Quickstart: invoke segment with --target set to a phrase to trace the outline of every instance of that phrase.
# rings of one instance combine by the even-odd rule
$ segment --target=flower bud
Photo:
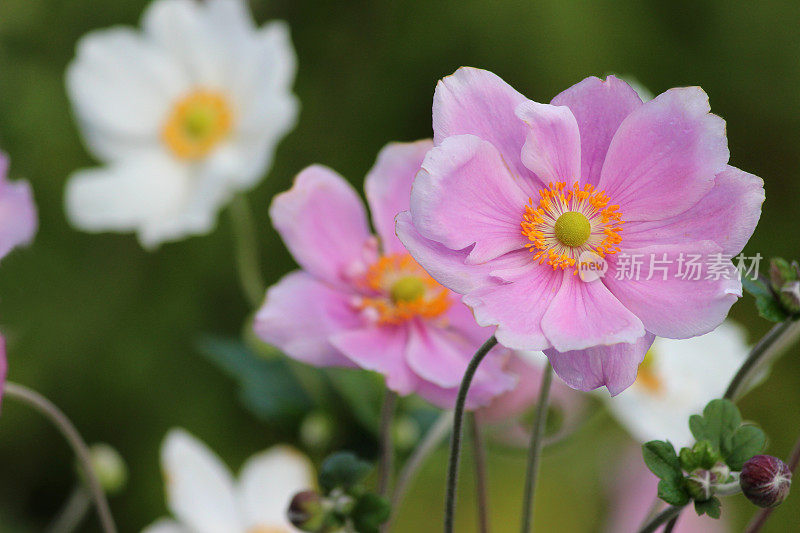
[[[744,464],[740,478],[740,485],[744,494],[751,502],[760,507],[774,507],[782,503],[788,496],[791,483],[792,473],[784,462],[774,457],[765,455],[756,455]]]
[[[90,459],[92,469],[102,488],[107,494],[112,495],[116,494],[122,491],[127,483],[128,475],[127,465],[121,456],[114,448],[107,444],[100,443],[92,445],[89,449]]]
[[[715,484],[721,484],[725,483],[728,479],[730,475],[730,469],[726,463],[720,461],[715,464],[710,470],[711,476],[711,481]]]
[[[294,526],[303,531],[312,532],[317,532],[322,531],[326,520],[326,513],[324,509],[322,498],[316,491],[308,490],[296,494],[292,500],[287,511],[287,516],[289,520]]]
[[[774,258],[770,260],[769,277],[772,288],[778,294],[786,284],[794,281],[798,281],[798,272],[795,264],[791,264],[783,258]]]
[[[707,470],[698,469],[692,473],[689,477],[685,479],[685,487],[692,499],[701,502],[709,500],[712,496],[711,479],[711,473]]]
[[[793,314],[800,313],[800,281],[795,281],[784,284],[779,293],[779,298],[782,305],[786,310]]]
[[[333,422],[328,414],[321,411],[309,413],[300,424],[299,435],[301,442],[308,448],[316,450],[323,450],[329,447],[333,439],[335,431]]]
[[[418,442],[420,438],[420,428],[415,419],[409,416],[402,416],[397,418],[392,427],[394,444],[399,451],[404,452],[411,450]]]

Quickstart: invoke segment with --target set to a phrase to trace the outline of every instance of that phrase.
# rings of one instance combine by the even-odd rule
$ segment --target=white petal
[[[304,455],[287,446],[275,446],[267,451],[250,458],[241,471],[239,485],[239,492],[248,527],[254,529],[259,526],[285,527],[293,531],[286,517],[286,512],[293,496],[299,492],[315,488],[315,478],[312,464]]]
[[[166,483],[168,505],[173,514],[184,524],[197,533],[235,533],[242,530],[233,481],[229,471],[216,455],[201,442],[181,429],[173,429],[167,436],[162,448],[162,467]]]
[[[145,528],[141,533],[192,533],[192,531],[175,521],[167,519],[162,519]]]
[[[167,157],[155,153],[147,156],[112,164],[107,167],[76,171],[67,183],[66,192],[66,208],[68,217],[74,226],[87,231],[131,231],[164,217],[178,209],[187,192],[187,178],[185,170]]]
[[[160,129],[172,104],[187,88],[187,81],[177,64],[134,31],[122,27],[93,32],[82,38],[78,46],[76,59],[70,64],[67,73],[67,89],[88,145],[98,158],[107,160],[122,157],[152,148],[160,142]]]

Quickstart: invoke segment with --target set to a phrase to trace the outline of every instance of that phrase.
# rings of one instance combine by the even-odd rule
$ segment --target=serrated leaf
[[[646,442],[642,447],[642,452],[644,461],[650,470],[658,477],[663,480],[675,481],[683,477],[680,461],[671,443],[667,441],[654,441]]]
[[[726,456],[726,462],[731,469],[735,471],[740,471],[745,463],[751,458],[761,452],[764,448],[766,441],[766,435],[759,427],[752,425],[743,425],[737,429],[732,438],[731,452]]]
[[[313,403],[293,374],[286,359],[280,356],[267,358],[256,355],[243,343],[237,339],[229,339],[213,336],[205,336],[198,341],[197,346],[201,353],[239,383],[239,396],[242,403],[248,410],[263,420],[274,423],[288,423],[295,420],[312,407]]]
[[[690,496],[683,486],[682,478],[679,480],[668,480],[662,479],[658,484],[658,497],[669,504],[676,506],[682,506],[687,504],[690,500]]]
[[[689,421],[690,430],[697,441],[706,440],[710,442],[714,450],[721,451],[723,446],[729,447],[731,438],[741,423],[741,416],[737,407],[730,400],[716,399],[708,403],[704,409],[702,417],[693,414]]]
[[[705,514],[714,519],[719,519],[721,515],[721,502],[717,497],[713,497],[710,499],[702,502],[696,501],[694,503],[695,510],[700,517]]]
[[[360,460],[356,455],[350,452],[339,452],[328,457],[323,463],[320,469],[319,478],[320,486],[327,492],[338,487],[346,490],[361,482],[369,474],[372,469],[372,465],[365,461]]]
[[[391,511],[391,505],[387,499],[373,493],[368,493],[359,498],[352,512],[351,516],[355,530],[359,533],[378,533],[381,525],[385,523],[389,518]]]
[[[763,296],[756,298],[756,306],[761,317],[772,322],[781,322],[787,319],[788,315],[778,301],[771,295],[769,296]]]

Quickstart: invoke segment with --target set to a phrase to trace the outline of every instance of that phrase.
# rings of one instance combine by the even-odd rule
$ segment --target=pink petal
[[[343,353],[361,368],[378,372],[385,376],[387,387],[401,395],[407,395],[414,392],[420,380],[412,371],[406,362],[406,356],[408,341],[408,327],[404,325],[398,326],[378,326],[350,331],[343,331],[333,336],[330,341]]]
[[[493,364],[493,360],[484,360],[474,378],[470,388],[465,407],[469,411],[486,406],[496,397],[513,389],[518,383],[516,376],[503,372],[499,365]],[[420,381],[416,393],[429,402],[442,409],[454,409],[459,387],[447,388],[441,388],[430,382]]]
[[[421,378],[440,387],[447,388],[459,387],[468,363],[471,357],[480,346],[470,342],[456,333],[431,325],[417,322],[411,326],[407,350],[407,361],[412,370]]]
[[[712,240],[722,247],[722,253],[733,256],[739,253],[752,235],[761,214],[761,207],[765,197],[762,179],[728,165],[725,170],[717,175],[714,188],[692,207],[683,213],[667,219],[656,221],[625,223],[623,234],[622,248],[642,248],[655,244],[676,244],[704,240]]]
[[[567,107],[542,104],[531,101],[525,101],[516,108],[516,115],[527,124],[528,129],[521,156],[524,165],[535,174],[545,183],[561,181],[571,184],[581,178],[581,141],[576,119]]]
[[[496,75],[488,71],[469,67],[462,67],[452,75],[444,78],[437,84],[433,105],[433,118],[434,140],[436,145],[441,144],[447,137],[465,134],[474,135],[494,145],[514,175],[525,178],[528,187],[534,188],[538,186],[538,180],[525,168],[520,158],[521,150],[525,141],[527,128],[515,115],[515,108],[527,99]]]
[[[444,286],[458,293],[464,294],[473,290],[488,282],[488,269],[481,265],[466,265],[465,261],[468,255],[468,250],[455,251],[437,242],[422,237],[412,223],[411,213],[407,211],[398,215],[396,222],[396,230],[398,238],[416,261],[435,279]]]
[[[317,366],[354,366],[329,341],[330,336],[339,332],[362,327],[362,320],[351,304],[351,295],[323,283],[304,272],[296,271],[287,275],[267,291],[266,301],[255,316],[254,331],[262,340],[277,347],[293,358]]]
[[[36,210],[30,185],[24,181],[12,182],[7,181],[6,174],[9,160],[0,152],[0,259],[9,253],[15,247],[28,244],[32,241],[37,229],[38,223]]]
[[[460,250],[475,245],[467,257],[467,263],[482,263],[523,247],[527,240],[522,234],[520,227],[528,197],[518,185],[499,153],[491,144],[472,135],[462,135],[448,138],[428,153],[415,180],[411,198],[412,223],[423,237],[439,242],[453,250]]]
[[[609,257],[609,268],[602,281],[618,299],[640,319],[646,329],[658,336],[679,339],[705,334],[716,328],[726,317],[731,306],[741,295],[741,285],[730,261],[724,257],[721,266],[728,270],[717,276],[708,265],[716,262],[716,256],[722,249],[711,240],[676,245],[657,245],[637,250],[625,250],[625,256],[621,253]],[[698,279],[688,263],[694,256],[701,266]],[[639,275],[633,272],[629,265],[634,262],[641,263]]]
[[[326,167],[315,165],[305,169],[297,176],[291,189],[276,196],[270,207],[270,215],[274,226],[295,259],[305,270],[324,280],[338,284],[347,283],[355,271],[365,269],[365,246],[370,236],[366,213],[357,192],[339,175]]]
[[[479,289],[466,295],[462,301],[473,309],[477,323],[482,326],[497,326],[496,337],[500,343],[508,348],[526,350],[541,350],[552,346],[542,330],[542,320],[550,303],[558,291],[561,284],[562,276],[560,272],[556,272],[547,266],[539,265],[531,261],[525,270],[519,268],[518,277],[511,283],[499,283]]]
[[[557,375],[572,388],[584,391],[592,390],[605,385],[612,396],[620,393],[635,382],[639,365],[655,339],[654,335],[648,332],[632,344],[622,343],[606,346],[597,346],[582,350],[560,352],[554,349],[544,351]],[[598,284],[596,281],[588,284]]]
[[[569,107],[577,122],[580,133],[581,153],[581,174],[582,182],[597,185],[608,148],[614,135],[622,122],[629,114],[642,105],[642,101],[635,91],[626,83],[613,76],[609,76],[605,81],[595,77],[589,77],[559,94],[551,101],[553,105]]]
[[[541,322],[542,329],[554,349],[561,351],[579,350],[598,345],[634,342],[646,333],[641,321],[630,311],[599,281],[584,282],[570,268],[559,273],[563,278],[560,288],[551,302]]]
[[[603,167],[598,185],[611,199],[611,203],[619,205],[624,221],[657,220],[677,215],[695,204],[713,187],[715,175],[724,169],[729,157],[724,120],[711,114],[707,95],[698,87],[670,89],[638,108],[623,121],[610,144]]]
[[[409,209],[412,184],[426,154],[433,146],[432,140],[423,140],[411,143],[390,143],[381,150],[373,167],[367,175],[364,187],[376,232],[380,236],[383,252],[387,254],[405,252],[404,247],[395,234],[395,219],[398,214]]]

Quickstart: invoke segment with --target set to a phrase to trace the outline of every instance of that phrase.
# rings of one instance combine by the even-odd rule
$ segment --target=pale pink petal
[[[357,330],[338,333],[331,338],[331,343],[361,368],[378,372],[385,376],[387,387],[401,395],[413,394],[421,379],[415,375],[406,362],[406,356],[409,332],[406,325],[400,326],[376,326]]]
[[[37,214],[30,185],[24,181],[11,182],[7,181],[6,174],[9,160],[0,152],[0,260],[17,246],[29,244],[35,235],[38,225]]]
[[[639,107],[623,121],[609,146],[598,187],[606,192],[611,199],[611,203],[619,205],[624,221],[657,220],[677,215],[695,204],[713,187],[715,175],[724,169],[729,157],[724,121],[719,117],[711,114],[707,95],[698,87],[671,89]]]
[[[440,328],[420,322],[415,322],[410,329],[407,351],[407,361],[412,370],[423,379],[440,387],[447,388],[459,387],[470,358],[480,346],[470,342],[455,332]]]
[[[713,241],[699,241],[675,245],[658,245],[609,256],[609,269],[602,281],[624,305],[640,318],[646,329],[658,336],[679,339],[705,334],[716,328],[726,317],[731,306],[741,295],[741,284],[729,259],[718,261],[721,248]],[[697,270],[691,267],[692,262],[701,265]],[[719,270],[708,265],[720,264]],[[631,268],[636,262],[640,266]]]
[[[396,222],[396,230],[398,238],[416,261],[435,279],[444,286],[458,293],[464,294],[473,290],[488,282],[488,275],[489,269],[482,265],[465,265],[469,250],[454,251],[438,242],[427,239],[418,233],[412,222],[411,213],[407,211],[398,215]]]
[[[597,185],[608,148],[615,133],[624,119],[643,103],[635,91],[625,82],[613,76],[608,76],[605,81],[595,77],[587,78],[559,94],[551,101],[553,105],[569,107],[577,122],[580,133],[581,155],[581,173],[582,182]]]
[[[475,245],[467,257],[469,263],[482,263],[523,247],[527,240],[522,234],[520,225],[528,197],[518,185],[499,153],[491,144],[472,135],[463,135],[448,138],[428,153],[415,180],[411,198],[411,211],[413,223],[422,236],[441,243],[454,251]]]
[[[676,244],[701,240],[712,240],[722,247],[722,253],[733,256],[739,253],[752,235],[761,214],[761,207],[765,197],[762,179],[728,165],[725,170],[716,176],[714,188],[689,210],[668,219],[656,221],[626,223],[622,232],[623,238],[621,245],[622,249],[635,249],[657,244]]]
[[[398,214],[409,209],[412,184],[426,154],[433,146],[432,140],[422,140],[412,143],[390,143],[381,150],[373,167],[367,175],[364,187],[374,226],[381,240],[383,253],[398,253],[406,251],[395,235],[395,219]]]
[[[350,184],[332,170],[316,164],[303,170],[296,178],[293,186],[289,191],[279,194],[273,199],[269,212],[273,224],[296,261],[307,271],[331,283],[345,284],[351,279],[354,272],[365,269],[365,247],[370,236],[366,214],[360,197]]]
[[[605,385],[612,396],[620,393],[632,384],[636,379],[638,367],[656,337],[650,333],[646,333],[634,343],[621,343],[608,346],[595,346],[587,349],[562,352],[552,349],[544,351],[556,373],[567,385],[578,390],[589,391]]]
[[[563,181],[569,184],[580,180],[581,164],[581,142],[577,122],[569,108],[527,101],[516,107],[516,115],[527,124],[528,129],[521,156],[524,165],[539,177],[542,182],[546,183]]]
[[[580,350],[598,345],[634,342],[645,334],[643,323],[630,311],[598,280],[590,282],[583,282],[570,268],[559,273],[563,278],[560,288],[550,304],[542,319],[541,328],[554,349],[561,351]]]
[[[443,316],[443,320],[447,325],[447,329],[456,333],[471,342],[476,348],[481,345],[494,334],[494,327],[483,327],[478,325],[471,309],[462,302],[459,295],[453,294],[453,303]]]
[[[496,282],[493,286],[487,286],[470,293],[464,297],[464,302],[473,309],[476,321],[482,326],[497,326],[496,337],[500,343],[508,348],[526,350],[541,350],[552,346],[542,330],[542,319],[561,285],[562,275],[548,266],[540,265],[531,261],[525,269],[520,268],[515,272],[518,276],[513,282],[503,283]]]
[[[525,186],[531,188],[538,187],[538,181],[525,167],[520,159],[521,149],[525,141],[527,128],[515,115],[515,108],[527,99],[495,74],[488,71],[469,67],[462,67],[452,75],[444,78],[437,84],[433,105],[433,119],[434,141],[436,145],[441,144],[447,137],[465,134],[474,135],[494,145],[514,174],[525,179]]]
[[[350,302],[353,296],[321,282],[305,272],[296,271],[287,275],[268,290],[265,302],[255,317],[254,330],[262,340],[277,347],[291,357],[316,366],[353,366],[349,359],[343,356],[329,341],[330,336],[340,332],[361,327],[363,321]]]
[[[514,388],[518,382],[517,377],[503,372],[500,367],[490,360],[485,360],[476,374],[470,388],[465,407],[469,411],[487,406],[494,398]],[[416,393],[421,397],[439,408],[451,410],[455,407],[459,387],[449,388],[441,388],[429,382],[421,381],[418,386]]]

